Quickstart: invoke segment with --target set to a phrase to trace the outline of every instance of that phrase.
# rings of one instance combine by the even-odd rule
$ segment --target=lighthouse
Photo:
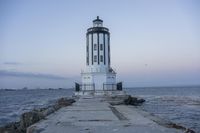
[[[76,84],[76,91],[88,92],[99,93],[111,91],[119,90],[123,89],[121,83],[116,84],[116,72],[112,69],[111,64],[111,56],[110,35],[109,29],[103,26],[103,20],[99,18],[99,16],[97,16],[97,17],[93,22],[93,26],[87,29],[86,38],[86,56],[85,61],[86,59],[86,65],[85,70],[81,72],[81,77],[82,83],[80,84]]]

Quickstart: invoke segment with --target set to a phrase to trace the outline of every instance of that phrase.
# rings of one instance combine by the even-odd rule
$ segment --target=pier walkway
[[[169,128],[159,125],[146,117],[144,117],[137,108],[133,106],[119,105],[113,105],[115,106],[110,105],[106,97],[98,96],[82,96],[71,106],[65,107],[50,115],[45,119],[29,127],[27,131],[29,133],[173,133],[184,132],[173,128]]]

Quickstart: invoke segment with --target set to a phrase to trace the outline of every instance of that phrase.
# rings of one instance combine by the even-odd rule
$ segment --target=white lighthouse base
[[[86,72],[81,73],[82,79],[81,90],[84,91],[110,91],[117,90],[116,85],[116,73],[112,71],[113,72]]]

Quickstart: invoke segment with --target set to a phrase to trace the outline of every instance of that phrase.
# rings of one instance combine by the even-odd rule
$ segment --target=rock
[[[35,131],[35,126],[30,126],[29,128],[28,126],[26,133],[37,133],[36,129]]]
[[[34,123],[35,123],[44,118],[44,116],[42,112],[36,110],[32,110],[34,111],[27,112],[21,115],[20,124],[20,128],[22,129],[26,129],[26,128]]]
[[[191,129],[185,127],[177,124],[175,123],[169,123],[167,126],[171,128],[181,129],[185,131],[184,133],[195,133],[195,131]]]
[[[45,117],[50,114],[56,111],[58,108],[50,107],[51,108],[47,108],[47,109],[42,111],[43,116]]]
[[[136,106],[140,105],[144,102],[146,101],[143,99],[139,99],[135,97],[133,97],[130,95],[124,95],[122,96],[116,96],[108,97],[107,100],[111,105],[125,105],[123,104],[128,105],[132,105]]]
[[[138,103],[142,103],[146,101],[143,99],[138,99],[137,103],[138,101]]]
[[[120,96],[116,96],[106,97],[106,101],[107,101],[112,105],[124,105],[124,100],[128,98],[128,95],[118,95]]]
[[[135,97],[129,96],[128,97],[128,98],[124,100],[124,104],[129,105],[135,105],[136,106],[141,104],[146,101],[143,99],[139,99]]]
[[[75,100],[74,99],[60,98],[57,102],[59,106],[63,107],[64,106],[68,106],[75,102]]]
[[[191,129],[186,129],[185,133],[195,133],[195,131]]]
[[[11,123],[10,123],[3,127],[0,127],[0,133],[21,133],[21,132],[18,128],[20,124],[18,123],[20,122],[13,122]]]

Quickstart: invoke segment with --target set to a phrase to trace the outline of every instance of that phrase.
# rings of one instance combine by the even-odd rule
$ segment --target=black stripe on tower
[[[98,32],[97,37],[98,49],[98,65],[100,63],[99,56],[100,56],[99,51],[99,34]]]
[[[108,33],[108,63],[110,66],[110,37]]]
[[[91,34],[91,44],[92,48],[91,46],[92,56],[92,66],[93,64],[93,34]]]
[[[106,50],[105,47],[105,34],[103,34],[103,40],[104,48],[103,46],[104,54],[104,66],[106,64],[106,60],[105,51]]]
[[[89,64],[89,58],[88,60],[89,56],[89,46],[88,35],[86,35],[86,51],[87,55],[86,60],[88,66]]]

